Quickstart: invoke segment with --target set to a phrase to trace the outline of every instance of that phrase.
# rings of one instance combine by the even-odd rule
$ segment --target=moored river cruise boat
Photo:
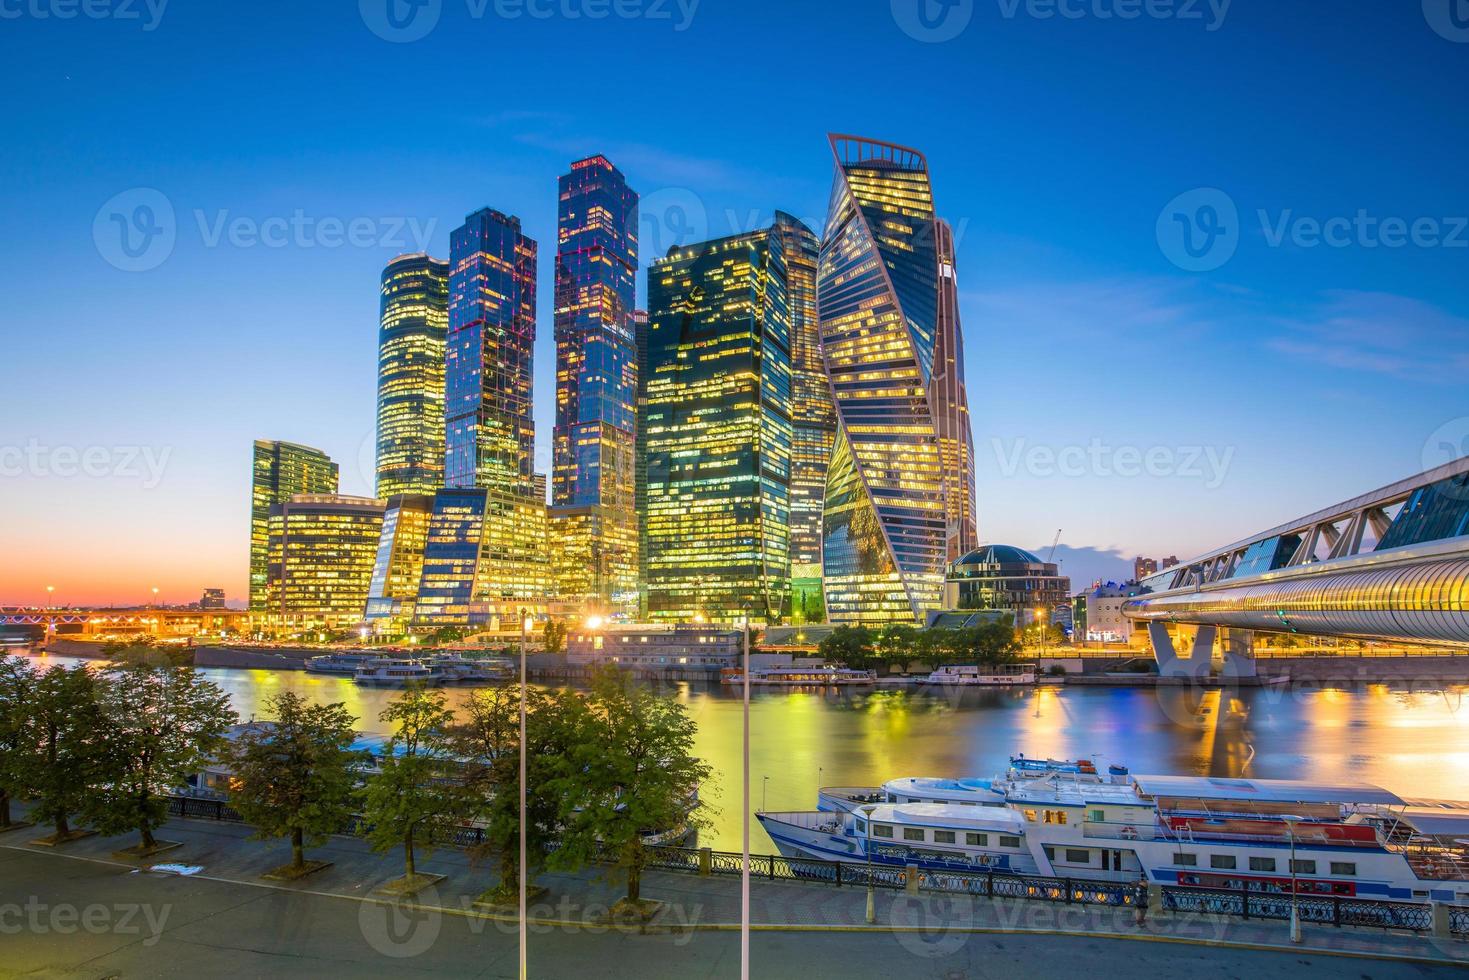
[[[782,666],[778,667],[753,667],[750,672],[750,686],[817,687],[875,685],[877,681],[876,672],[871,670],[857,670],[832,666]],[[730,667],[721,669],[721,683],[727,685],[741,685],[744,679],[742,667]]]
[[[1469,804],[1406,800],[1380,787],[1282,780],[1132,774],[1118,765],[1100,773],[1092,763],[1015,758],[1006,774],[990,779],[899,778],[878,787],[826,787],[820,791],[817,810],[758,813],[761,824],[784,856],[916,867],[929,870],[1008,873],[1265,893],[1315,895],[1403,901],[1469,903]]]

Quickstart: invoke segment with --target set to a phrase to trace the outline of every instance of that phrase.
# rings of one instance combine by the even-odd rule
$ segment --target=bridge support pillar
[[[1250,678],[1257,676],[1257,665],[1254,646],[1255,635],[1253,631],[1234,629],[1223,630],[1223,673],[1225,677]]]
[[[1213,627],[1200,628],[1200,634],[1205,628],[1210,631],[1206,642],[1202,637],[1197,637],[1191,651],[1193,655],[1187,659],[1181,659],[1165,625],[1159,622],[1149,622],[1148,631],[1160,677],[1197,679],[1209,675],[1211,667],[1210,652],[1213,644]],[[1205,652],[1201,657],[1198,651],[1202,643]]]

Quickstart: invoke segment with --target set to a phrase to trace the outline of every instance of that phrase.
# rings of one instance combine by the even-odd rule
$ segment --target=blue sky
[[[153,584],[180,601],[211,585],[244,594],[250,440],[276,437],[320,446],[342,462],[344,492],[370,491],[378,274],[386,260],[423,242],[438,256],[464,214],[486,205],[518,214],[542,246],[537,418],[543,468],[552,420],[550,290],[557,177],[577,156],[605,152],[644,196],[644,262],[682,236],[753,228],[780,208],[820,223],[831,184],[828,130],[909,143],[928,154],[939,210],[956,226],[983,539],[1039,547],[1061,527],[1078,580],[1110,570],[1104,553],[1190,554],[1423,469],[1469,441],[1469,185],[1464,180],[1469,34],[1446,16],[1448,0],[1337,3],[1086,0],[855,0],[841,4],[739,0],[431,0],[395,35],[381,0],[308,4],[105,0],[69,19],[67,0],[0,0],[0,78],[6,94],[0,157],[0,265],[7,273],[0,445],[7,553],[28,556],[0,570],[0,600],[35,600],[49,583],[73,601],[138,601]],[[126,256],[112,214],[130,228],[172,228],[136,259]],[[1335,220],[1330,243],[1317,242],[1310,223]],[[1200,259],[1182,248],[1214,242]]]

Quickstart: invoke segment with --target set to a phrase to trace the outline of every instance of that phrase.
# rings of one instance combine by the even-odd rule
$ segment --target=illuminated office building
[[[638,539],[638,618],[646,618],[647,612],[646,567],[647,545],[646,523],[644,517],[646,510],[647,447],[643,421],[645,417],[649,317],[646,310],[635,310],[633,315],[637,361],[637,380],[636,395],[637,421],[635,436],[635,504]]]
[[[768,230],[673,249],[649,270],[649,321],[647,330],[645,404],[640,422],[646,451],[642,514],[647,552],[644,562],[648,617],[654,621],[779,622],[789,601],[789,533],[791,430],[791,366],[785,259],[780,236]]]
[[[499,630],[502,623],[515,623],[523,613],[543,614],[551,587],[550,570],[546,561],[546,504],[527,495],[487,489],[443,489],[434,496],[414,613],[414,622],[427,626],[475,626]]]
[[[532,368],[536,310],[537,243],[521,234],[520,220],[489,208],[468,215],[465,224],[451,234],[448,335],[446,349],[446,487],[494,489],[529,498],[533,492]]]
[[[839,423],[826,492],[823,522],[823,585],[829,621],[839,624],[919,623],[942,602],[945,559],[972,531],[972,507],[952,498],[974,484],[963,458],[968,441],[959,360],[959,324],[952,302],[952,237],[935,218],[927,162],[919,152],[887,143],[833,135],[836,174],[817,274],[823,349]],[[946,455],[957,469],[946,472]]]
[[[370,498],[310,493],[297,495],[271,508],[269,523],[269,557],[266,594],[267,616],[281,626],[339,628],[362,623],[381,534],[384,512],[384,502]]]
[[[828,465],[832,454],[836,424],[822,352],[817,302],[817,268],[820,240],[805,224],[785,212],[777,212],[772,232],[781,239],[786,268],[790,323],[792,379],[791,414],[793,432],[790,490],[790,543],[792,587],[791,616],[796,623],[823,622],[824,616],[821,589],[822,518]]]
[[[421,253],[397,256],[382,273],[379,343],[376,463],[376,492],[380,499],[406,493],[430,493],[443,485],[445,445],[444,396],[445,346],[448,321],[448,263]]]
[[[387,500],[367,601],[366,618],[381,632],[399,632],[413,619],[422,571],[434,498],[432,494],[402,494]]]
[[[268,577],[271,508],[298,494],[335,494],[339,488],[339,466],[320,450],[287,442],[258,440],[253,444],[249,586],[249,609],[253,612],[265,612],[267,608],[266,594]]]
[[[631,612],[636,604],[638,575],[635,470],[637,354],[634,318],[638,220],[637,197],[618,170],[603,156],[578,160],[559,182],[558,245],[555,270],[556,414],[553,442],[551,533],[556,543],[554,558],[558,594],[596,610]]]
[[[936,218],[935,225],[938,259],[938,326],[930,387],[935,425],[940,451],[941,471],[944,478],[946,561],[954,561],[974,550],[978,543],[976,518],[974,456],[972,429],[967,400],[962,331],[959,318],[956,267],[952,229],[946,221]]]

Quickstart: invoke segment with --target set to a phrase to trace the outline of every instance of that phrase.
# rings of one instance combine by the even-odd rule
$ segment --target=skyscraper
[[[303,493],[271,507],[267,588],[267,613],[281,625],[335,627],[352,626],[362,622],[383,524],[384,502],[371,498]]]
[[[445,347],[448,321],[448,262],[415,252],[396,257],[384,269],[381,282],[377,418],[376,493],[381,499],[405,493],[430,493],[443,485],[445,445],[444,396]]]
[[[824,588],[829,620],[841,624],[914,623],[941,604],[945,558],[973,529],[965,529],[965,503],[951,499],[973,483],[962,382],[958,319],[952,304],[952,238],[935,218],[927,161],[915,150],[876,141],[835,135],[830,138],[837,169],[817,272],[822,341],[839,423],[827,484],[823,523]],[[946,445],[950,448],[959,472],[945,474]]]
[[[827,474],[837,427],[823,358],[817,302],[817,267],[820,243],[816,235],[803,223],[787,213],[777,211],[772,232],[780,238],[786,266],[790,323],[792,382],[791,413],[793,432],[790,490],[790,540],[792,588],[792,618],[796,623],[819,622],[824,619],[821,585],[822,516]]]
[[[791,368],[786,272],[781,236],[766,230],[674,249],[650,268],[645,391],[640,428],[646,449],[643,508],[648,616],[655,621],[780,621],[788,602],[791,426]]]
[[[551,584],[546,558],[546,509],[543,502],[526,495],[491,489],[443,489],[433,497],[414,616],[416,622],[430,626],[469,625],[497,628],[506,623],[519,623],[522,612],[543,613]]]
[[[422,573],[430,519],[433,510],[434,496],[427,494],[404,494],[388,498],[372,573],[366,608],[366,617],[379,632],[398,632],[412,622]]]
[[[962,332],[959,314],[955,255],[952,229],[945,220],[935,219],[938,260],[938,327],[930,388],[934,409],[935,426],[940,448],[941,470],[945,482],[946,562],[952,562],[974,550],[978,544],[976,516],[973,435],[967,400]]]
[[[559,594],[597,609],[630,611],[636,600],[638,572],[635,471],[637,352],[634,322],[638,219],[637,198],[619,171],[601,155],[577,161],[559,183],[558,244],[555,273],[556,417],[553,442],[552,507],[550,516]]]
[[[445,485],[452,487],[481,487],[529,497],[533,494],[533,427],[531,393],[536,307],[536,242],[522,235],[519,219],[488,208],[473,213],[451,236],[448,337],[446,351],[446,448]]]
[[[339,488],[339,466],[320,450],[287,442],[258,440],[253,445],[250,552],[249,607],[251,612],[265,612],[267,607],[266,594],[268,576],[271,508],[298,494],[335,494]]]

